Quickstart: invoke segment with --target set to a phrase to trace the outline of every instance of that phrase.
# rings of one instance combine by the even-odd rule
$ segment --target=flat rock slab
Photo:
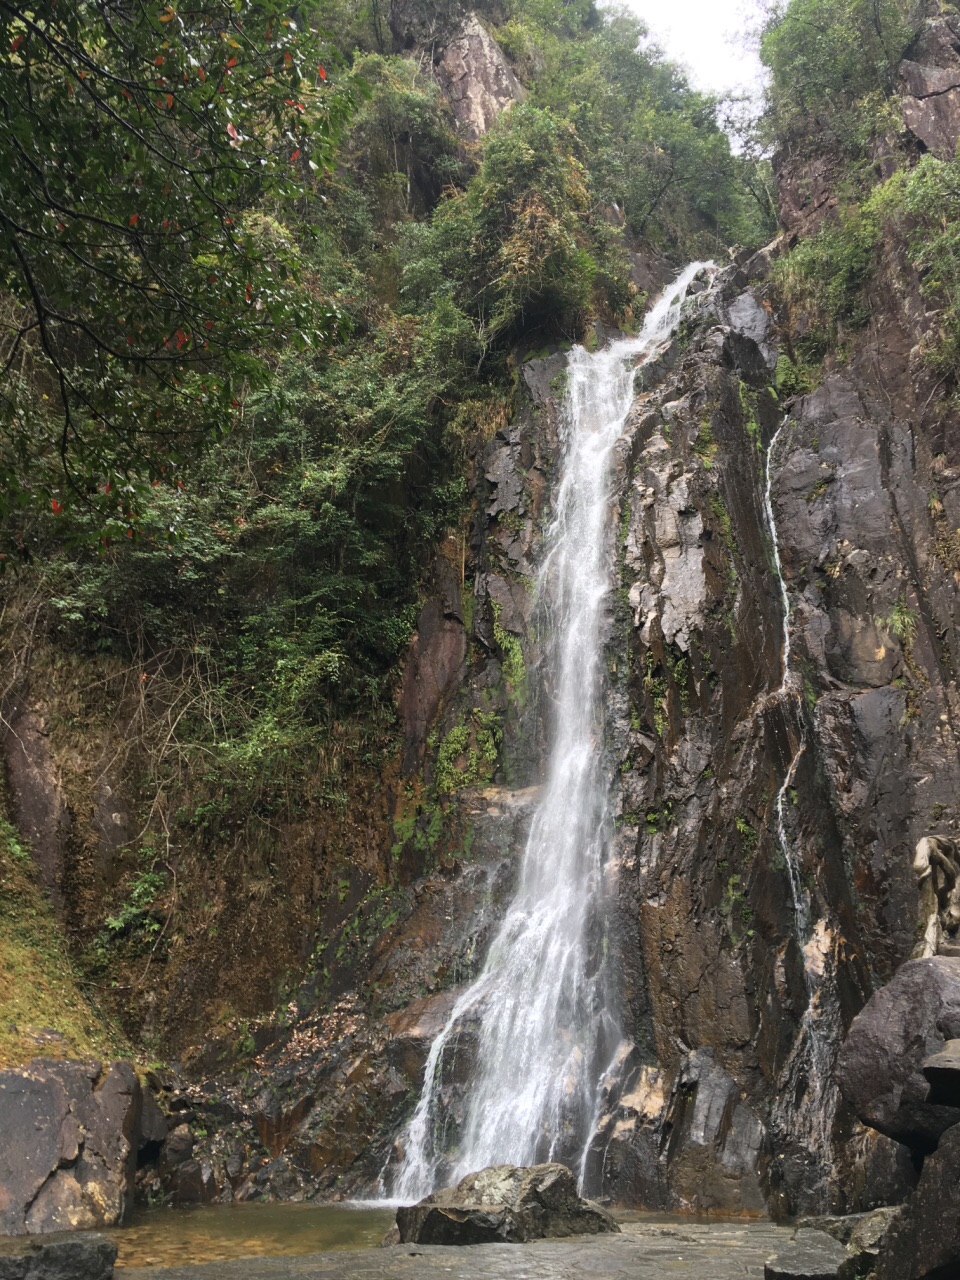
[[[400,1245],[376,1249],[320,1253],[297,1258],[264,1258],[172,1268],[124,1268],[116,1272],[118,1280],[372,1280],[418,1280],[422,1277],[435,1277],[439,1280],[577,1280],[581,1277],[611,1280],[762,1280],[765,1260],[788,1245],[794,1232],[763,1222],[683,1224],[677,1225],[623,1224],[622,1233],[560,1240],[540,1240],[521,1245],[494,1244],[456,1247]]]
[[[105,1237],[94,1233],[86,1233],[79,1236],[63,1236],[59,1238],[0,1238],[0,1280],[110,1280],[114,1275],[114,1263],[117,1253],[117,1246]]]
[[[764,1280],[845,1280],[852,1271],[851,1258],[844,1246],[825,1232],[801,1228],[790,1243],[767,1261],[763,1272]]]

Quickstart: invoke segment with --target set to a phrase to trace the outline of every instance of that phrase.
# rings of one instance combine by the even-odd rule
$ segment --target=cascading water
[[[832,1080],[831,1042],[838,1022],[836,1002],[825,943],[830,939],[829,925],[824,919],[812,926],[809,896],[804,886],[796,850],[787,830],[785,808],[801,760],[807,748],[806,728],[799,689],[790,665],[791,649],[790,602],[783,571],[772,497],[772,471],[776,446],[789,420],[785,418],[769,443],[766,457],[764,503],[783,609],[782,676],[777,695],[794,707],[799,741],[776,798],[775,808],[778,843],[786,866],[795,920],[795,935],[803,953],[807,1003],[786,1073],[791,1087],[782,1091],[784,1119],[788,1128],[801,1131],[821,1159],[829,1161],[831,1148],[830,1127],[836,1103],[836,1086]],[[805,1103],[806,1117],[798,1115]]]
[[[638,337],[619,341],[592,355],[579,346],[571,353],[563,419],[564,456],[553,521],[546,535],[546,554],[537,580],[537,605],[546,621],[545,682],[555,708],[546,780],[521,861],[517,888],[478,978],[457,1001],[427,1060],[422,1094],[403,1141],[404,1159],[393,1180],[392,1195],[412,1200],[491,1163],[527,1164],[557,1158],[581,1169],[598,1110],[598,1085],[620,1034],[605,970],[603,883],[611,826],[602,748],[603,613],[612,575],[611,457],[633,400],[634,367],[654,354],[677,323],[688,286],[705,264],[691,264],[655,303]],[[459,1132],[451,1136],[441,1097],[444,1057],[467,1028],[476,1038],[476,1061]]]

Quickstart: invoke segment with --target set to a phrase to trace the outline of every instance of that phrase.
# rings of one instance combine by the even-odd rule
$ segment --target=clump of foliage
[[[800,364],[820,361],[826,353],[841,346],[846,336],[860,328],[868,321],[870,312],[866,291],[876,263],[879,229],[873,211],[855,206],[823,225],[811,236],[801,239],[794,249],[774,264],[773,278],[790,309],[792,330],[800,335],[794,344]],[[796,384],[797,366],[795,362],[792,369],[783,369],[787,385]]]
[[[905,237],[913,266],[919,274],[921,291],[936,307],[935,333],[929,356],[940,372],[960,376],[960,161],[939,159],[929,154],[923,156],[914,168],[901,170],[873,193],[866,208],[880,224],[897,231]]]
[[[137,482],[175,480],[174,464],[228,427],[244,384],[267,376],[261,353],[279,340],[305,345],[334,333],[336,313],[303,286],[295,239],[255,211],[266,201],[287,202],[302,189],[304,177],[328,165],[352,101],[350,88],[331,88],[325,65],[329,49],[308,27],[298,27],[280,0],[191,0],[183,5],[143,0],[128,12],[104,0],[78,0],[71,4],[0,5],[0,167],[6,175],[0,195],[0,297],[3,303],[0,476],[0,512],[40,505],[61,513],[69,504],[93,506],[122,534],[137,520]]]
[[[912,266],[919,273],[921,293],[935,306],[934,330],[925,354],[939,373],[956,378],[960,372],[960,162],[925,154],[914,167],[903,168],[796,245],[774,266],[774,277],[792,316],[792,327],[803,335],[795,344],[800,366],[819,362],[827,352],[841,349],[847,337],[867,323],[870,313],[869,288],[877,264],[882,236],[892,231],[906,241]],[[796,366],[783,376],[796,378]]]
[[[894,95],[897,68],[922,22],[924,6],[916,0],[791,0],[773,7],[761,41],[761,57],[771,73],[769,122],[779,142],[821,151],[826,141],[847,155],[862,155],[886,117],[884,105]]]

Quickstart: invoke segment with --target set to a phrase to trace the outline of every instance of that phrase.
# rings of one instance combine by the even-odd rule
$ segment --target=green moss
[[[526,670],[521,643],[517,637],[502,627],[500,623],[501,606],[493,602],[493,630],[495,642],[502,656],[502,670],[508,693],[512,701],[521,704],[525,703],[527,695]]]
[[[755,854],[758,842],[758,836],[756,831],[746,819],[741,816],[737,816],[735,822],[736,828],[740,836],[744,854],[749,860]]]
[[[82,988],[79,975],[50,905],[33,878],[30,851],[11,824],[0,817],[0,1068],[19,1065],[38,1055],[101,1058],[131,1056],[121,1034]]]
[[[444,795],[468,786],[482,785],[492,778],[496,768],[502,736],[498,718],[495,713],[485,713],[475,709],[470,714],[469,720],[456,724],[441,741],[437,754],[435,784],[438,795]]]
[[[669,723],[668,716],[668,696],[667,683],[664,676],[654,675],[655,663],[652,651],[648,649],[645,661],[644,688],[652,708],[653,727],[658,738],[664,738]]]
[[[805,502],[811,503],[817,500],[824,495],[829,487],[835,481],[835,472],[831,470],[828,474],[821,476],[808,492],[805,496]]]
[[[762,452],[762,445],[760,425],[757,419],[757,413],[756,396],[744,382],[740,381],[738,385],[738,391],[741,408],[744,415],[744,426],[748,435],[753,442],[758,452]]]
[[[713,436],[711,420],[706,417],[701,423],[695,440],[692,447],[694,452],[703,462],[705,467],[711,468],[717,455],[718,447]]]

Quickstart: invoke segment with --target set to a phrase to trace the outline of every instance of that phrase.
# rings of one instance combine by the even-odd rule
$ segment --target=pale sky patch
[[[624,7],[635,12],[649,28],[651,37],[671,59],[686,68],[693,87],[711,93],[747,92],[758,95],[764,74],[755,49],[748,40],[748,32],[757,27],[762,0],[622,0]]]

